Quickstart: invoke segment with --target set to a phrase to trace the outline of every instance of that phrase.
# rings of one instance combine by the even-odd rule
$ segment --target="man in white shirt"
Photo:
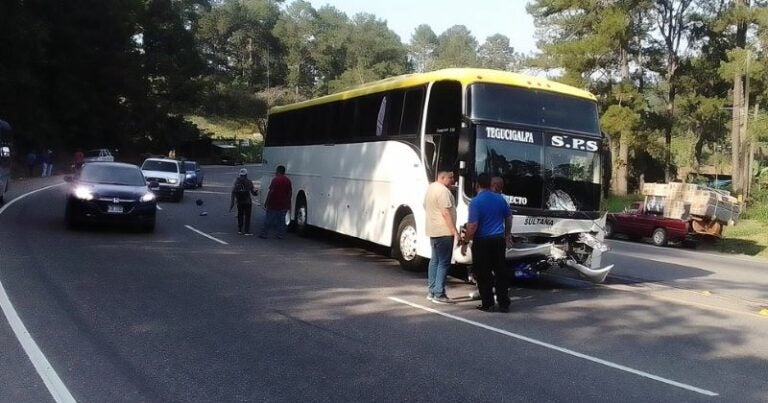
[[[455,199],[449,188],[454,184],[454,177],[451,171],[440,171],[437,176],[437,180],[431,184],[427,190],[424,202],[424,206],[426,214],[426,235],[430,237],[430,242],[432,253],[428,268],[428,291],[427,298],[434,303],[452,303],[445,293],[445,282],[450,265],[453,247],[458,243],[459,234],[456,228],[456,204]]]

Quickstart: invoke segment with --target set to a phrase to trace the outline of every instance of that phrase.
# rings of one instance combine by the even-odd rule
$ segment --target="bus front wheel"
[[[425,267],[427,260],[417,254],[417,240],[418,234],[413,214],[409,214],[402,218],[398,226],[396,237],[393,244],[393,255],[399,262],[402,268],[409,271],[422,271]]]

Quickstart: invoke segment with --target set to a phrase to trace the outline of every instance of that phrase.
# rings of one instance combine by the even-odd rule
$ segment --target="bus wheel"
[[[422,271],[425,266],[426,260],[417,254],[417,238],[418,234],[415,223],[414,216],[408,213],[400,222],[398,226],[397,233],[393,247],[393,255],[399,262],[402,268],[409,271]]]
[[[307,204],[304,198],[300,198],[297,202],[295,210],[295,232],[299,235],[305,237],[309,235],[308,229],[307,218]]]

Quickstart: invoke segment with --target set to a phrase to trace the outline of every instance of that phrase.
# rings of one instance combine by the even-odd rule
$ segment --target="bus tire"
[[[393,255],[398,261],[403,269],[409,271],[423,271],[426,266],[426,259],[417,255],[416,249],[416,245],[418,234],[413,214],[408,214],[401,219],[398,225],[395,239],[393,245]]]
[[[309,235],[309,226],[307,222],[308,210],[306,201],[304,197],[298,197],[295,207],[294,224],[293,226],[295,231],[299,236],[306,237]]]

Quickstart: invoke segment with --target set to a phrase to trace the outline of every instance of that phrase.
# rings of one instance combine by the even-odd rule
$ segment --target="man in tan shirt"
[[[454,184],[454,177],[451,171],[440,171],[435,182],[431,183],[427,190],[424,202],[424,206],[426,214],[426,235],[430,237],[430,242],[432,253],[428,269],[428,291],[427,298],[434,303],[452,303],[445,293],[445,282],[451,261],[453,247],[459,241],[459,234],[456,228],[456,204],[455,199],[449,188]]]

